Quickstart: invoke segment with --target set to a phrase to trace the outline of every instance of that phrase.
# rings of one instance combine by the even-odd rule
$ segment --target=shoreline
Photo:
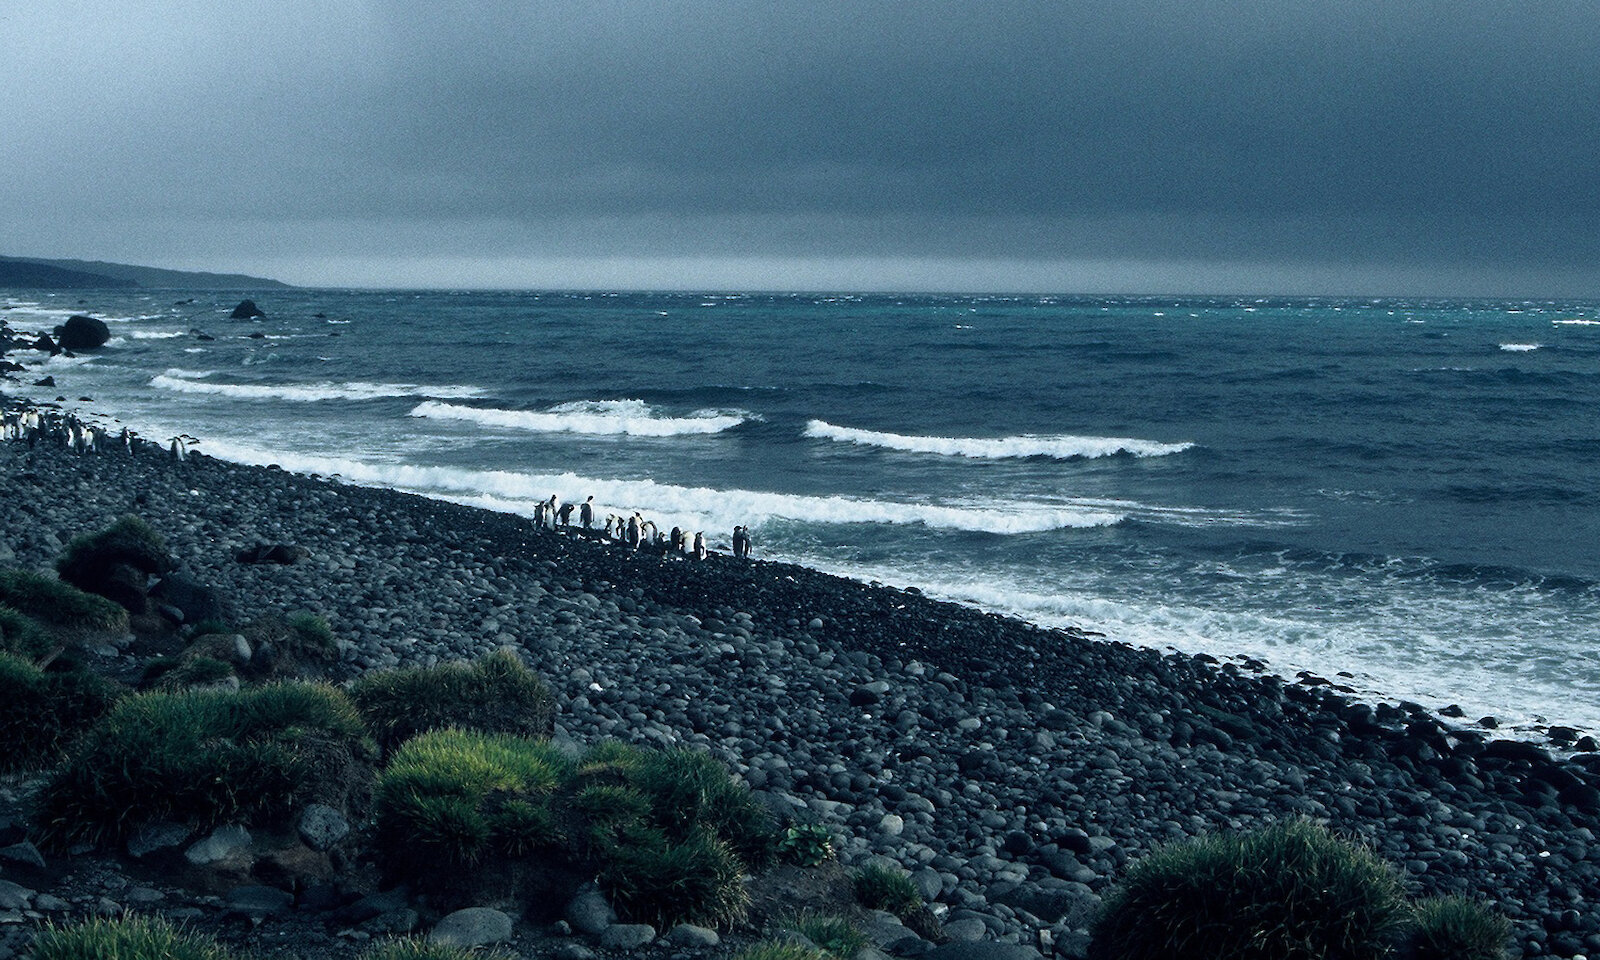
[[[79,456],[53,444],[0,443],[2,566],[44,564],[67,540],[133,512],[155,525],[190,572],[236,602],[235,617],[303,608],[325,615],[346,647],[341,672],[469,658],[511,643],[557,692],[559,734],[586,741],[606,736],[708,748],[762,792],[837,828],[845,862],[888,855],[937,888],[940,903],[984,917],[991,936],[1021,939],[1048,927],[1061,944],[1128,862],[1164,841],[1306,814],[1369,843],[1427,893],[1461,892],[1496,905],[1515,921],[1525,948],[1567,935],[1589,951],[1600,945],[1600,919],[1567,916],[1600,898],[1600,756],[1554,757],[1538,746],[1445,726],[1423,709],[1369,705],[1318,682],[1293,682],[1201,656],[1143,650],[1072,630],[1051,630],[974,608],[774,561],[663,561],[581,537],[536,531],[529,520],[380,488],[352,486],[197,456],[180,463],[154,446]],[[304,546],[310,556],[290,566],[238,564],[235,553],[262,541]]]

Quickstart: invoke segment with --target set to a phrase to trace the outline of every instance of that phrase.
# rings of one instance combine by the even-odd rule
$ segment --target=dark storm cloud
[[[171,4],[141,12],[95,2],[11,15],[26,35],[55,32],[39,43],[3,39],[0,99],[32,146],[14,158],[16,191],[0,203],[12,217],[54,207],[81,217],[316,223],[325,243],[342,222],[377,254],[376,223],[394,224],[399,253],[438,242],[544,253],[878,255],[1165,258],[1220,261],[1494,263],[1581,270],[1600,249],[1600,5],[1592,2],[1074,2],[796,2],[388,3]]]

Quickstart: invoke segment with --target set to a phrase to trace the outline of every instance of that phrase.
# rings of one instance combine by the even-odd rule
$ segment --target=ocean
[[[734,524],[750,526],[756,555],[905,587],[1049,625],[1074,625],[1129,644],[1261,661],[1286,678],[1307,670],[1375,698],[1461,706],[1469,720],[1490,714],[1512,729],[1557,722],[1600,732],[1600,303],[1457,300],[294,290],[256,292],[114,291],[0,294],[0,312],[15,330],[46,329],[79,312],[106,320],[114,339],[96,353],[37,361],[6,392],[62,405],[160,442],[185,433],[202,453],[527,515],[539,499],[596,500],[601,516],[639,511],[662,526],[704,531],[712,548],[725,550]],[[230,309],[248,295],[267,318],[230,321]]]

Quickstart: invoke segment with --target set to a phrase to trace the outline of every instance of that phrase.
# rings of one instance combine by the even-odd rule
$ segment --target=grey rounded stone
[[[219,827],[208,836],[192,845],[185,853],[185,857],[190,863],[198,866],[216,862],[226,858],[235,851],[250,844],[252,840],[250,833],[242,826],[232,824]]]
[[[617,917],[611,905],[596,887],[589,886],[577,894],[567,905],[565,919],[577,930],[592,935],[598,935],[610,926],[616,923]]]
[[[670,943],[677,946],[693,948],[706,948],[715,947],[720,944],[720,935],[713,929],[691,924],[679,924],[671,929],[666,935],[665,939]]]
[[[456,911],[442,918],[429,935],[430,942],[446,946],[466,948],[501,942],[510,938],[513,924],[512,918],[503,912],[492,908],[474,907]]]
[[[946,922],[943,926],[943,932],[950,941],[961,942],[972,942],[982,940],[987,932],[987,925],[980,919],[969,917]]]
[[[344,839],[350,832],[350,824],[338,810],[324,804],[312,803],[305,808],[297,825],[297,831],[302,841],[313,850],[326,851]]]
[[[140,859],[160,850],[172,848],[180,845],[192,835],[193,830],[185,825],[170,821],[163,820],[150,823],[138,828],[127,841],[126,848],[129,855],[135,859]]]
[[[609,926],[600,934],[599,945],[604,950],[629,950],[648,945],[656,939],[657,932],[654,927],[648,924],[614,924]]]

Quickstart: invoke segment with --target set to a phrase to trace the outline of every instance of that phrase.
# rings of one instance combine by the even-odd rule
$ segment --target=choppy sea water
[[[114,340],[96,354],[39,362],[6,391],[64,405],[160,440],[188,433],[204,453],[525,514],[550,494],[705,532],[715,548],[739,522],[752,527],[757,557],[781,558],[1160,649],[1258,658],[1286,677],[1307,669],[1376,696],[1447,705],[1514,723],[1561,722],[1600,731],[1600,303],[1296,299],[746,295],[294,290],[259,293],[265,321],[229,321],[228,312],[248,291],[220,294],[162,291],[0,295],[1,313],[16,330],[47,328],[80,311],[108,321]],[[27,386],[48,373],[57,388]]]

